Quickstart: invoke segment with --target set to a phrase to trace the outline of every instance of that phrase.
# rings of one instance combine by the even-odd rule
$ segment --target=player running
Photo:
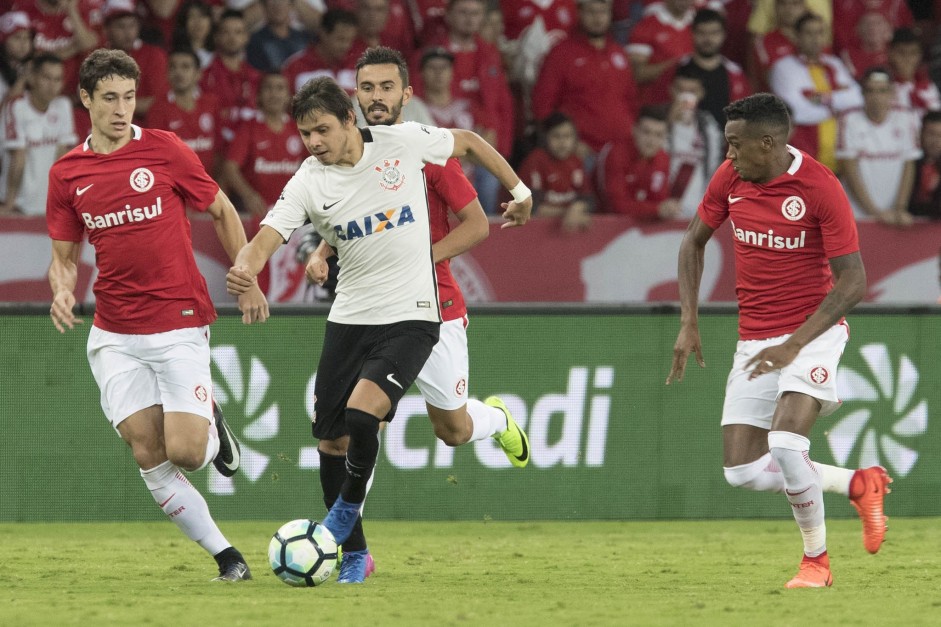
[[[521,225],[528,220],[532,204],[531,194],[506,161],[476,133],[411,124],[357,129],[352,101],[331,79],[319,78],[306,83],[294,97],[293,111],[301,136],[312,155],[289,183],[251,242],[241,251],[226,280],[230,292],[238,294],[244,321],[250,323],[268,318],[268,307],[243,290],[255,285],[255,276],[290,234],[309,220],[338,255],[341,268],[336,298],[329,315],[316,385],[314,432],[320,451],[339,457],[345,453],[345,478],[324,523],[342,545],[354,532],[378,451],[379,422],[392,420],[392,410],[417,377],[439,339],[441,317],[433,257],[428,200],[422,169],[425,163],[445,164],[450,157],[472,154],[510,190],[515,200],[505,205],[507,222]],[[367,549],[345,552],[338,582],[359,584],[365,577],[367,553]]]
[[[91,117],[91,133],[84,143],[63,156],[52,168],[46,214],[53,254],[48,276],[54,297],[49,315],[60,333],[80,322],[73,313],[80,246],[84,233],[94,248],[98,274],[94,287],[96,302],[94,324],[88,337],[88,360],[101,392],[102,409],[114,428],[130,446],[144,481],[161,510],[189,537],[217,559],[221,581],[238,581],[252,578],[243,556],[226,540],[211,517],[206,502],[180,470],[197,471],[212,462],[223,476],[233,476],[239,465],[239,446],[213,401],[208,326],[217,318],[203,277],[198,273],[185,206],[210,213],[219,239],[232,260],[247,240],[235,207],[205,171],[197,156],[171,132],[143,129],[131,123],[141,73],[135,61],[123,51],[99,49],[90,54],[80,66],[80,96]],[[261,303],[265,298],[254,285],[249,293]]]
[[[809,436],[818,416],[827,416],[840,406],[836,386],[836,370],[850,331],[844,317],[866,293],[866,280],[853,214],[843,188],[830,170],[806,154],[786,144],[791,122],[785,105],[776,95],[756,94],[726,106],[727,159],[717,170],[683,240],[679,254],[679,278],[682,318],[667,384],[681,381],[691,352],[704,367],[697,312],[705,246],[715,230],[727,219],[733,224],[740,338],[728,379],[722,419],[725,477],[732,486],[785,493],[803,537],[804,556],[796,576],[786,583],[787,588],[831,586],[832,578],[826,543],[823,492],[847,494],[862,518],[864,547],[873,554],[880,549],[887,527],[882,505],[891,479],[880,466],[855,471],[810,461]]]

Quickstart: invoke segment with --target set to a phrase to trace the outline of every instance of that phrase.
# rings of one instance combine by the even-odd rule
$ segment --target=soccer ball
[[[289,522],[280,527],[270,541],[268,551],[269,561],[274,574],[287,584],[294,586],[316,586],[326,581],[332,573],[337,563],[338,547],[333,535],[328,529],[318,522],[306,519],[297,519]]]

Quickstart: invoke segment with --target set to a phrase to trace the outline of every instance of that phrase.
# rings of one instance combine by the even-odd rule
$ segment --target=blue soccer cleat
[[[334,536],[338,546],[347,540],[353,529],[360,515],[361,503],[349,503],[344,501],[342,497],[338,497],[325,518],[322,523]]]
[[[368,567],[371,561],[368,550],[363,550],[359,551],[351,551],[345,552],[340,567],[337,583],[342,584],[359,583],[363,583],[368,574]]]

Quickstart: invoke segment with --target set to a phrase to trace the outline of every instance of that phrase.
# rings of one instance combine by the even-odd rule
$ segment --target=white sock
[[[758,459],[752,462],[737,466],[724,468],[724,474],[728,483],[733,486],[758,491],[763,491],[783,493],[785,489],[784,478],[780,468],[768,452]]]
[[[816,557],[826,551],[826,531],[824,513],[823,494],[820,477],[809,457],[809,440],[801,435],[780,431],[771,431],[768,440],[771,455],[780,467],[784,478],[786,495],[803,538],[805,556]]]
[[[196,542],[213,556],[232,545],[222,535],[211,516],[207,504],[201,494],[196,490],[179,469],[168,460],[149,470],[140,470],[140,474],[158,505],[186,536]]]
[[[218,454],[220,446],[220,442],[218,434],[218,430],[214,419],[209,421],[208,430],[207,446],[204,459],[201,465],[196,470],[200,470],[206,467]]]
[[[499,433],[503,433],[508,428],[506,416],[503,411],[497,408],[489,406],[478,400],[474,399],[468,399],[466,406],[467,412],[471,419],[473,426],[472,434],[469,441],[479,441]]]
[[[812,462],[820,478],[821,487],[824,492],[838,493],[848,497],[852,478],[856,470],[822,464],[818,462]]]

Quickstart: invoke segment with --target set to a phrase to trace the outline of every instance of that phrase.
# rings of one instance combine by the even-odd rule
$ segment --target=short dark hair
[[[32,72],[36,72],[44,65],[50,64],[57,65],[63,65],[64,63],[61,58],[51,53],[40,53],[32,57],[29,66]]]
[[[356,62],[355,67],[357,74],[361,68],[370,65],[396,65],[402,81],[403,88],[409,86],[409,76],[408,65],[402,54],[397,50],[384,46],[377,46],[366,49]]]
[[[794,27],[795,32],[799,33],[808,22],[816,20],[823,21],[823,18],[815,13],[808,11],[801,15],[796,21]]]
[[[245,22],[245,17],[243,12],[239,10],[235,9],[224,9],[221,13],[215,22],[216,28],[220,24],[227,19],[238,19]]]
[[[657,121],[664,122],[664,123],[668,122],[668,105],[643,105],[640,110],[637,117],[638,122],[643,118],[651,119]]]
[[[703,78],[699,71],[697,66],[696,66],[692,62],[688,63],[682,64],[677,67],[672,78],[680,78],[684,79],[695,80],[701,84],[703,84]]]
[[[901,27],[894,30],[892,38],[890,42],[890,46],[914,43],[921,44],[919,37],[913,29],[906,27]]]
[[[733,102],[723,109],[727,121],[742,120],[750,124],[764,125],[786,136],[790,128],[790,116],[786,105],[783,100],[774,94],[766,93],[757,93]]]
[[[696,11],[691,26],[694,30],[697,25],[712,23],[720,23],[724,30],[726,27],[726,21],[723,15],[717,11],[712,9],[704,8]]]
[[[135,85],[139,84],[140,78],[140,69],[135,60],[122,50],[99,48],[90,53],[81,64],[79,72],[79,86],[88,93],[89,97],[93,96],[95,88],[100,81],[109,77],[116,77],[135,80]]]
[[[329,9],[322,15],[320,28],[325,33],[332,33],[338,25],[345,24],[358,28],[358,22],[355,13],[342,9]]]
[[[922,127],[930,123],[937,123],[941,122],[941,111],[927,111],[924,115],[922,119]]]
[[[197,69],[201,69],[201,62],[197,53],[190,46],[179,46],[171,49],[168,54],[168,58],[174,55],[184,55],[189,57],[194,60]]]
[[[544,136],[545,136],[554,129],[565,124],[570,124],[574,125],[572,118],[564,113],[556,111],[552,113],[541,122],[541,130]]]
[[[297,123],[315,112],[322,112],[334,115],[342,122],[356,119],[352,101],[349,96],[331,77],[321,76],[308,81],[297,91],[292,100],[292,115]]]

